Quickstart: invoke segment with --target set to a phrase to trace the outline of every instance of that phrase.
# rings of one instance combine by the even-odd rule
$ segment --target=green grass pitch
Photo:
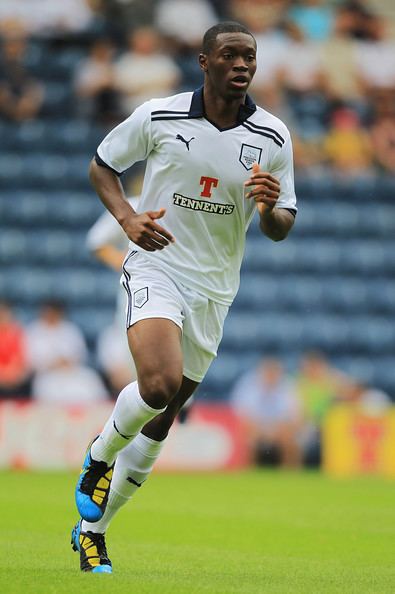
[[[114,521],[107,534],[107,544],[114,567],[114,575],[80,574],[78,554],[72,553],[69,543],[70,530],[76,518],[73,499],[73,492],[76,476],[69,473],[0,473],[0,567],[0,594],[64,594],[135,594],[300,594],[376,594],[395,593],[395,484],[388,481],[376,479],[333,480],[318,473],[301,473],[248,471],[234,474],[154,475]]]

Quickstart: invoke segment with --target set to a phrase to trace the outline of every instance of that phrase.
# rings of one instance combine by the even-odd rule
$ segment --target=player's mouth
[[[244,89],[248,87],[250,81],[248,77],[243,75],[238,75],[230,80],[230,84],[235,88]]]

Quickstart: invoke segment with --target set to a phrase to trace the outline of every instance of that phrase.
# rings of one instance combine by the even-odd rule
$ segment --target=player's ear
[[[199,64],[201,69],[205,72],[207,72],[207,56],[206,54],[200,53],[199,56]]]

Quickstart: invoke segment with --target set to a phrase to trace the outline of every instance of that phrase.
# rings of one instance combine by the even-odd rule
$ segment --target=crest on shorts
[[[148,300],[148,287],[143,287],[133,293],[133,306],[137,308],[142,308]]]
[[[261,156],[262,152],[261,148],[250,145],[243,143],[241,147],[239,158],[240,163],[242,164],[247,171],[251,170],[254,162],[260,163]]]

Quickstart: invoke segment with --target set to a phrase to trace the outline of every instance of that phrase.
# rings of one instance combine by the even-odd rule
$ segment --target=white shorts
[[[132,250],[127,255],[124,262],[121,283],[125,288],[128,298],[126,310],[126,328],[139,321],[148,318],[163,318],[170,319],[180,327],[182,332],[183,372],[185,376],[192,380],[201,383],[211,363],[216,356],[218,347],[222,337],[224,323],[229,307],[211,300],[207,297],[175,281],[157,265],[147,258],[140,251]]]

